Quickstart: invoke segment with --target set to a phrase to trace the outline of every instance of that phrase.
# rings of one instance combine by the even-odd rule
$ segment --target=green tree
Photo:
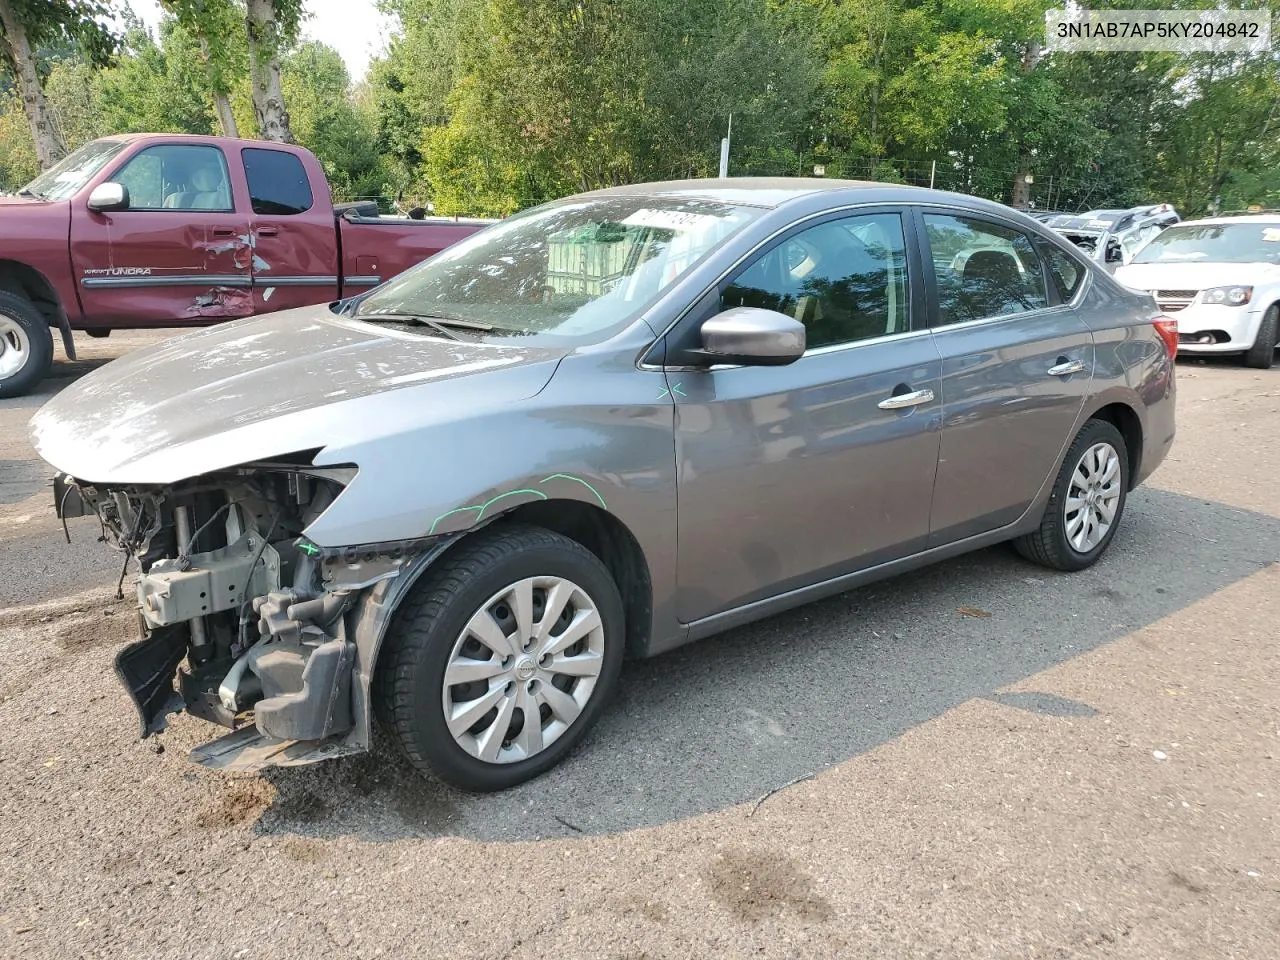
[[[105,5],[94,0],[0,0],[0,62],[15,79],[34,142],[36,156],[42,169],[49,167],[63,155],[65,147],[49,114],[37,52],[40,45],[63,42],[73,44],[91,63],[102,64],[108,62],[115,48],[116,38],[100,21],[107,11]]]
[[[230,137],[239,137],[238,125],[231,103],[232,92],[248,72],[248,45],[244,14],[234,0],[161,0],[162,8],[175,18],[187,33],[195,38],[198,44],[200,62],[204,71],[212,104],[223,134]]]
[[[323,165],[336,199],[380,196],[385,186],[386,172],[376,141],[376,120],[369,104],[360,105],[353,100],[349,76],[341,56],[332,47],[309,41],[289,52],[282,60],[282,92],[288,103],[292,132],[297,142],[311,149]]]
[[[161,22],[159,44],[144,29],[136,25],[126,33],[123,52],[117,65],[101,72],[97,79],[97,100],[101,114],[101,129],[105,132],[171,132],[211,134],[215,131],[211,101],[206,94],[204,73],[200,65],[198,40],[173,19],[167,18]]]

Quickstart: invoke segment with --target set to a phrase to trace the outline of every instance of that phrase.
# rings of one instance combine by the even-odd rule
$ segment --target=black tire
[[[1259,369],[1270,369],[1273,365],[1277,343],[1280,337],[1280,305],[1272,305],[1265,313],[1253,345],[1244,355],[1244,362],[1247,367]]]
[[[1064,571],[1078,571],[1093,565],[1106,550],[1121,522],[1130,483],[1128,451],[1122,434],[1109,422],[1094,419],[1085,423],[1066,453],[1039,527],[1036,531],[1015,540],[1014,545],[1023,557],[1046,567]],[[1091,549],[1081,552],[1070,543],[1067,531],[1068,521],[1065,507],[1073,475],[1086,452],[1099,443],[1109,443],[1118,457],[1120,470],[1119,495],[1114,517],[1102,539]]]
[[[46,319],[27,298],[6,290],[0,290],[0,341],[0,369],[3,369],[4,358],[18,352],[26,355],[21,367],[7,375],[0,373],[0,398],[21,396],[31,391],[47,374],[52,363],[53,351],[52,335]],[[22,334],[19,338],[12,330],[6,337],[5,328],[11,324],[16,325]]]
[[[615,686],[624,656],[625,616],[618,589],[607,568],[596,556],[576,542],[543,528],[502,524],[481,532],[453,549],[426,573],[394,616],[379,659],[374,695],[378,717],[414,767],[466,791],[487,792],[505,789],[538,776],[562,760],[597,721]],[[549,575],[569,579],[585,591],[599,613],[605,639],[600,674],[581,713],[556,740],[528,759],[505,763],[488,762],[468,753],[450,734],[443,707],[444,673],[455,645],[471,617],[498,592],[524,578]]]

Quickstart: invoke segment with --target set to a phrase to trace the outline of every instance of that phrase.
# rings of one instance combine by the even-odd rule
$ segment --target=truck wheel
[[[459,544],[426,573],[392,621],[378,665],[374,698],[380,716],[414,767],[462,789],[483,792],[505,789],[540,775],[565,757],[598,719],[619,675],[623,656],[625,616],[617,587],[605,564],[578,543],[541,527],[497,526]]]
[[[51,331],[45,318],[27,298],[8,291],[0,290],[0,398],[21,396],[33,389],[46,375],[51,365],[53,350]]]
[[[1244,356],[1245,365],[1252,368],[1268,369],[1273,366],[1275,352],[1280,335],[1280,305],[1272,305],[1265,313],[1253,345]]]

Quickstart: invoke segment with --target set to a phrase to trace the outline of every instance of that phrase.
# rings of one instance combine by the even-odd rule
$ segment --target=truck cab
[[[74,357],[73,329],[104,337],[114,329],[196,326],[345,298],[365,291],[485,226],[489,221],[381,216],[375,204],[334,204],[319,161],[305,148],[281,143],[200,136],[141,134],[104,138],[83,146],[0,205],[0,394],[14,396],[33,388],[45,374],[52,359],[51,327],[60,328],[68,355]]]

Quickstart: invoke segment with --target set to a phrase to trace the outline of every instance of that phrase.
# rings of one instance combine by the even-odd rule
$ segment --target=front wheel
[[[1129,486],[1128,450],[1123,437],[1113,424],[1100,420],[1090,420],[1083,427],[1069,448],[1061,467],[1039,529],[1014,541],[1017,551],[1028,559],[1047,567],[1067,571],[1078,571],[1093,565],[1101,556],[1113,538],[1122,516]]]
[[[21,396],[31,391],[46,375],[51,365],[53,351],[52,338],[47,321],[29,299],[8,291],[0,290],[0,398]]]
[[[1273,366],[1275,353],[1280,335],[1280,305],[1272,305],[1265,313],[1253,345],[1244,356],[1245,365],[1252,368],[1269,369]]]
[[[378,712],[414,766],[460,788],[476,791],[503,790],[541,774],[567,756],[598,718],[616,682],[623,658],[624,614],[618,590],[607,568],[596,556],[572,540],[538,527],[494,527],[459,545],[428,572],[393,621],[379,668]]]

